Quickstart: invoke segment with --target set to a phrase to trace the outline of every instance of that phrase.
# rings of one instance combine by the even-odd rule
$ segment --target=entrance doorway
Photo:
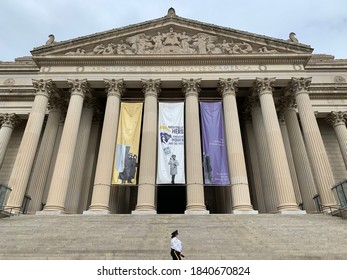
[[[186,206],[186,185],[159,185],[157,195],[157,214],[183,214],[185,210]]]

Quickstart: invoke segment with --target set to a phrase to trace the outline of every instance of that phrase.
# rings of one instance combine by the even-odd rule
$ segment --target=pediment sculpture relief
[[[259,53],[279,53],[275,50],[269,50],[264,46],[255,51],[250,44],[243,42],[233,42],[232,38],[229,41],[225,39],[220,42],[217,36],[213,36],[205,33],[200,33],[190,36],[185,32],[179,33],[170,28],[168,32],[164,33],[160,32],[152,36],[141,33],[127,38],[116,43],[102,44],[97,45],[91,50],[86,50],[81,48],[77,48],[76,51],[67,52],[66,55],[82,55],[86,54],[91,55],[111,55],[144,54],[236,54]]]

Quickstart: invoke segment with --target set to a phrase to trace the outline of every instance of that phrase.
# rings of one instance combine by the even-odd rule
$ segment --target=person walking
[[[173,260],[181,260],[181,257],[185,257],[184,256],[182,253],[182,243],[178,238],[178,230],[175,230],[171,235],[171,250],[170,254]]]

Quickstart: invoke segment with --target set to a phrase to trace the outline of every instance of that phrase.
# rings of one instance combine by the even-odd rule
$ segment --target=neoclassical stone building
[[[27,213],[36,214],[81,214],[130,213],[137,214],[176,213],[197,214],[220,213],[312,213],[317,211],[314,198],[318,196],[322,205],[337,205],[337,200],[331,189],[335,184],[347,178],[347,137],[346,122],[347,102],[347,60],[339,60],[330,55],[314,55],[311,47],[299,42],[292,32],[287,40],[273,38],[178,17],[171,7],[165,17],[57,43],[52,34],[46,44],[31,50],[32,56],[19,58],[12,62],[0,62],[0,184],[9,188],[4,205],[18,211],[25,197],[31,197]]]

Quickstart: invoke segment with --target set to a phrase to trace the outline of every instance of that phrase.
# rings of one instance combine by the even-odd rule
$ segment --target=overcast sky
[[[49,34],[54,34],[57,41],[62,41],[99,32],[165,16],[170,6],[175,9],[178,16],[240,30],[282,39],[288,39],[288,34],[293,31],[300,42],[312,46],[316,54],[331,54],[338,58],[347,58],[347,0],[293,0],[289,1],[271,0],[92,0],[0,0],[0,61],[12,61],[17,57],[30,55],[30,50],[45,43]]]

